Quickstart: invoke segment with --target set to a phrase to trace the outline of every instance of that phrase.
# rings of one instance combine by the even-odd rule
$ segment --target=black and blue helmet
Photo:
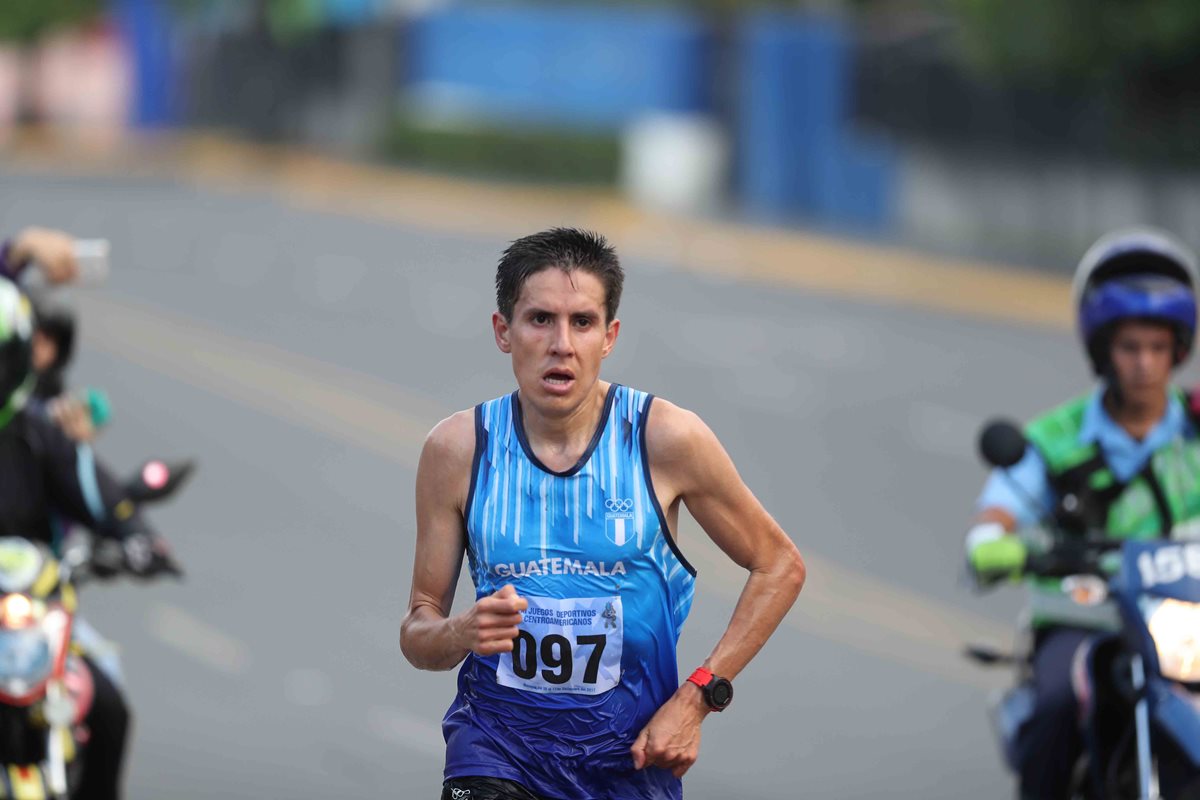
[[[1196,288],[1198,283],[1196,258],[1190,249],[1166,233],[1152,228],[1132,228],[1115,231],[1101,238],[1085,254],[1076,271],[1073,289],[1080,333],[1095,373],[1106,374],[1109,365],[1111,336],[1118,322],[1132,319],[1159,322],[1170,326],[1176,334],[1176,367],[1187,358],[1193,347],[1197,322]]]

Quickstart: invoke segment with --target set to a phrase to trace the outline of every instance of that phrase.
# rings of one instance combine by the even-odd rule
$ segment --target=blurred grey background
[[[454,692],[453,674],[418,673],[396,645],[411,572],[413,472],[423,435],[442,416],[512,389],[510,369],[489,338],[494,261],[511,238],[556,224],[590,225],[613,238],[628,270],[622,333],[606,375],[695,409],[718,433],[748,482],[807,556],[810,583],[775,638],[739,680],[737,706],[705,726],[701,760],[684,781],[688,798],[1010,796],[986,719],[987,699],[1009,676],[975,670],[959,656],[965,641],[1006,642],[1021,599],[1012,589],[976,597],[962,579],[961,537],[983,475],[973,450],[978,425],[997,412],[1022,419],[1087,387],[1089,376],[1074,336],[1065,279],[1088,241],[1112,226],[1150,221],[1200,243],[1195,149],[1200,12],[1191,0],[991,0],[490,3],[362,0],[61,0],[0,8],[0,236],[37,223],[113,242],[109,282],[64,292],[80,313],[82,345],[74,380],[110,393],[116,417],[97,449],[121,470],[150,455],[197,457],[201,471],[179,499],[153,513],[189,571],[185,582],[87,588],[84,613],[122,646],[137,729],[127,782],[131,798],[437,796],[442,748],[438,723]],[[681,644],[681,664],[699,663],[724,628],[743,577],[689,524],[680,543],[700,571],[699,594]]]

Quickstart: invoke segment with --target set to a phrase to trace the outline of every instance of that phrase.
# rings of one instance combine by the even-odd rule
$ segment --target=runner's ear
[[[509,339],[509,333],[510,327],[509,322],[506,317],[498,311],[492,313],[492,322],[495,339],[498,347],[504,353],[511,353],[511,345]]]
[[[620,326],[620,319],[614,319],[607,325],[605,337],[605,343],[603,351],[602,358],[606,358],[611,352],[615,344],[618,337]]]

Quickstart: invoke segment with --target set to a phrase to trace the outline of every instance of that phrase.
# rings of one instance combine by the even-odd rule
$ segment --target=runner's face
[[[524,283],[509,321],[497,312],[493,314],[494,332],[499,349],[512,356],[513,367],[523,401],[532,403],[548,412],[572,410],[587,398],[598,380],[601,361],[611,352],[619,332],[619,320],[605,321],[605,288],[599,277],[582,270],[568,271],[549,267],[529,277]]]
[[[1171,329],[1165,325],[1133,321],[1120,323],[1114,334],[1111,347],[1112,364],[1123,395],[1130,402],[1141,405],[1158,401],[1167,390],[1174,364],[1175,339]]]

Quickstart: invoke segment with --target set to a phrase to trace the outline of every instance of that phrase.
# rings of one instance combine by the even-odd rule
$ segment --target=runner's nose
[[[551,344],[551,352],[555,355],[568,356],[573,354],[573,345],[571,340],[569,320],[563,322],[556,326]]]

